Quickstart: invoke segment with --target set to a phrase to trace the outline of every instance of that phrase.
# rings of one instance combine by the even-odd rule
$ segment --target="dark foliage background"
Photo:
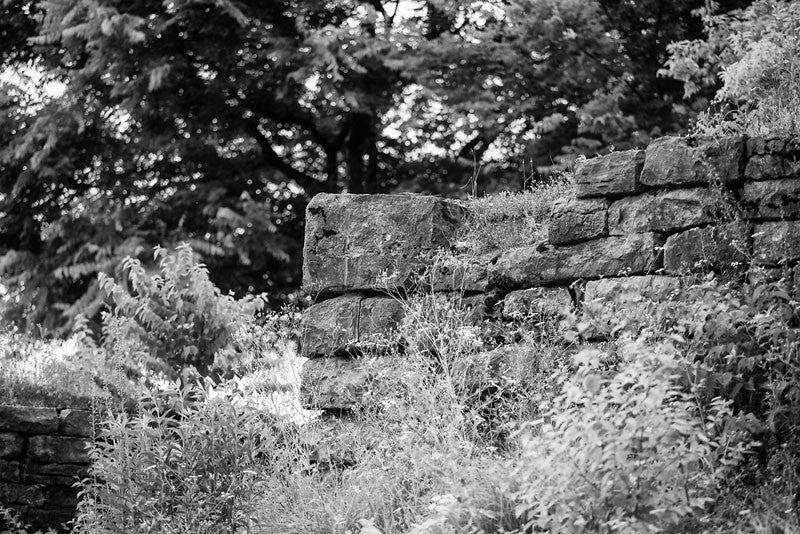
[[[714,78],[685,101],[682,83],[657,74],[667,61],[668,43],[704,37],[696,10],[706,4],[701,0],[403,0],[269,0],[0,0],[0,274],[6,293],[5,319],[57,333],[70,330],[78,313],[94,318],[104,303],[96,274],[115,274],[126,255],[152,261],[152,247],[189,242],[209,267],[215,284],[238,294],[267,291],[274,305],[287,300],[299,286],[304,207],[316,192],[414,191],[464,196],[466,182],[477,173],[478,191],[519,188],[569,166],[575,157],[645,145],[656,136],[682,133],[715,93]],[[746,1],[716,5],[721,13],[746,5]]]

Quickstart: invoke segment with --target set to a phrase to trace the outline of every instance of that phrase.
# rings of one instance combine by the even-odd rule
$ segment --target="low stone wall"
[[[770,269],[793,264],[800,258],[800,140],[729,137],[717,139],[667,137],[655,140],[644,150],[624,151],[577,162],[575,170],[575,196],[555,203],[548,229],[548,241],[454,264],[432,264],[437,250],[451,248],[467,212],[458,202],[438,198],[408,195],[318,195],[308,206],[304,256],[304,286],[317,300],[305,313],[301,353],[310,359],[304,366],[302,393],[306,407],[332,410],[353,407],[358,401],[370,379],[354,355],[375,350],[402,318],[402,306],[398,299],[420,275],[432,291],[461,295],[466,306],[488,318],[508,318],[538,307],[567,303],[580,307],[590,301],[637,313],[637,301],[670,299],[679,288],[679,275],[702,269],[738,268],[744,270],[755,264]]]
[[[38,528],[55,527],[74,518],[78,490],[71,486],[81,477],[86,476],[90,464],[86,445],[91,436],[92,424],[89,410],[80,409],[0,405],[0,503],[18,511],[22,520]]]

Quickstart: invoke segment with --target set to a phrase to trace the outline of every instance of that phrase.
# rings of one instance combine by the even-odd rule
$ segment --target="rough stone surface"
[[[335,357],[333,358],[319,358],[306,361],[303,366],[301,381],[301,402],[305,408],[326,410],[347,409],[352,408],[360,404],[374,377],[374,373],[368,368],[362,360]]]
[[[63,435],[83,437],[90,437],[92,428],[91,412],[87,410],[69,409],[64,409],[59,412],[60,425],[59,426],[59,433]]]
[[[702,228],[694,228],[667,238],[664,249],[664,266],[666,271],[673,274],[678,274],[698,269],[724,267],[739,265],[744,265],[747,259],[750,248],[750,237],[752,233],[749,225],[731,223],[720,227],[714,226]]]
[[[26,433],[53,433],[57,431],[59,423],[58,415],[55,409],[51,408],[20,406],[12,406],[0,405],[0,430],[9,430]]]
[[[553,288],[535,288],[513,291],[507,294],[504,299],[502,313],[503,317],[509,319],[520,319],[535,316],[552,316],[561,314],[565,310],[570,310],[573,306],[572,299],[567,289],[562,287]]]
[[[645,150],[629,150],[625,151],[613,152],[607,155],[577,162],[575,169],[576,194],[577,198],[623,196],[641,191],[639,180],[640,175],[645,159]]]
[[[11,482],[20,482],[20,462],[0,460],[0,481]]]
[[[88,458],[87,463],[83,465],[73,464],[40,464],[35,466],[35,473],[41,475],[70,476],[80,476],[82,477],[88,475]]]
[[[781,137],[766,138],[762,137],[752,137],[747,140],[747,156],[751,157],[755,155],[775,154],[784,155],[792,155],[800,153],[800,137],[789,138]]]
[[[800,177],[800,162],[793,157],[774,154],[767,154],[752,157],[748,160],[744,174],[745,178],[749,180],[765,180],[794,177]]]
[[[791,179],[770,180],[745,183],[741,191],[740,200],[752,208],[755,218],[800,218],[800,179],[790,178]]]
[[[753,245],[754,261],[759,264],[777,264],[783,261],[790,261],[800,258],[800,221],[785,221],[780,222],[768,222],[755,225],[754,230]]]
[[[660,256],[656,248],[664,244],[662,238],[650,233],[634,234],[624,237],[609,237],[565,247],[541,250],[536,247],[522,247],[502,253],[490,270],[490,282],[496,287],[509,289],[568,284],[579,279],[589,279],[627,274],[642,274],[656,270],[661,267]]]
[[[88,463],[88,453],[86,450],[86,439],[74,437],[54,436],[34,436],[29,439],[28,448],[28,452],[29,458],[33,461],[45,463]]]
[[[671,276],[655,275],[645,275],[616,278],[609,278],[591,281],[587,282],[585,290],[585,301],[601,300],[618,304],[624,304],[649,300],[657,300],[661,301],[668,300],[680,289],[680,279]]]
[[[403,315],[402,306],[397,300],[387,297],[363,297],[359,295],[346,295],[321,302],[310,307],[304,312],[302,326],[301,354],[306,357],[338,355],[346,351],[358,348],[360,343],[367,343],[376,336],[389,334],[397,327]]]
[[[467,260],[456,257],[452,257],[438,260],[431,266],[430,275],[430,283],[433,291],[485,292],[488,288],[487,268],[491,257],[487,256],[477,257]]]
[[[677,137],[664,137],[652,141],[647,148],[645,161],[641,176],[641,184],[656,187],[682,186],[707,183],[712,179],[728,182],[741,179],[741,162],[743,161],[745,144],[742,137],[727,137],[719,139],[701,138],[692,141]]]
[[[548,239],[550,243],[556,245],[576,243],[606,236],[608,235],[608,212],[609,202],[604,199],[588,199],[584,200],[576,199],[562,199],[554,203],[551,217],[548,228]]]
[[[651,231],[668,232],[676,231],[713,222],[712,212],[714,201],[712,193],[704,188],[669,190],[656,193],[648,193],[615,201],[609,208],[609,234],[614,235],[626,235],[634,232],[638,233]]]
[[[0,458],[10,458],[15,459],[21,457],[23,451],[24,439],[21,435],[11,432],[0,432]]]
[[[337,292],[378,288],[386,285],[397,287],[407,284],[429,260],[435,250],[450,245],[461,220],[467,212],[455,202],[429,196],[401,195],[386,195],[320,194],[312,199],[307,208],[303,274],[304,288],[310,292]]]
[[[7,482],[0,482],[0,504],[39,504],[45,502],[45,494],[43,489],[39,487]]]

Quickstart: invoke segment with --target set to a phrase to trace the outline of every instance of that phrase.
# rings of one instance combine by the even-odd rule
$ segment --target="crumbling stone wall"
[[[73,518],[77,501],[77,490],[71,486],[88,472],[89,460],[86,444],[91,435],[92,425],[89,410],[81,409],[0,405],[0,503],[19,512],[22,520],[38,528],[57,527]]]
[[[401,294],[414,276],[428,269],[429,290],[461,293],[472,309],[497,319],[538,307],[570,302],[579,309],[586,301],[636,310],[638,301],[668,299],[680,286],[680,275],[699,269],[762,266],[768,268],[794,264],[800,257],[800,140],[732,137],[717,139],[667,137],[655,140],[644,150],[628,150],[577,162],[575,170],[575,196],[555,203],[548,229],[548,242],[516,248],[454,266],[430,265],[437,249],[450,247],[467,213],[457,202],[433,197],[405,195],[318,195],[308,207],[304,255],[304,286],[317,300],[305,313],[301,353],[308,358],[302,378],[303,401],[307,407],[332,410],[352,407],[358,403],[369,378],[353,354],[377,349],[381,338],[402,319],[402,304],[389,294]]]

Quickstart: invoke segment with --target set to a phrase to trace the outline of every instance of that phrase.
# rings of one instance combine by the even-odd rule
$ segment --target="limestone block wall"
[[[37,528],[51,527],[55,528],[73,518],[77,501],[77,490],[71,485],[87,473],[90,461],[85,445],[90,438],[92,427],[90,411],[81,409],[0,405],[0,503],[19,512],[21,519]]]
[[[302,393],[306,407],[335,410],[356,406],[369,380],[355,355],[380,350],[380,342],[402,320],[403,308],[398,299],[414,277],[424,272],[428,290],[447,293],[458,292],[468,308],[494,321],[555,303],[569,303],[580,308],[587,301],[635,310],[642,299],[668,299],[680,287],[680,274],[705,269],[791,266],[800,259],[800,139],[726,137],[721,139],[665,137],[654,141],[644,150],[628,150],[577,162],[575,170],[575,196],[555,203],[548,229],[548,242],[505,250],[452,265],[431,263],[437,250],[451,248],[467,212],[458,202],[432,197],[405,195],[319,195],[309,204],[304,254],[304,286],[317,302],[305,312],[301,348],[308,361],[304,366]]]

